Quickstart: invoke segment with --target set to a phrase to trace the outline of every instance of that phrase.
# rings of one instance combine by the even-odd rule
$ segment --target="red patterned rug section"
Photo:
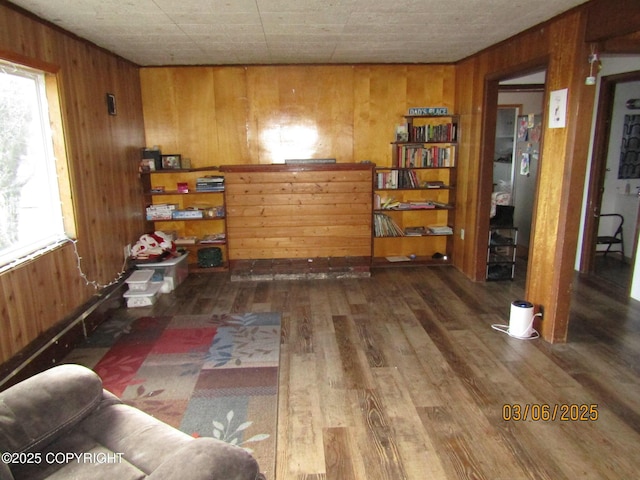
[[[211,436],[245,448],[255,456],[267,478],[273,478],[275,469],[278,378],[280,339],[280,313],[248,313],[223,315],[189,315],[166,317],[143,317],[133,320],[115,319],[105,322],[85,343],[70,354],[64,361],[83,364],[97,372],[103,380],[104,387],[128,403],[193,436]]]

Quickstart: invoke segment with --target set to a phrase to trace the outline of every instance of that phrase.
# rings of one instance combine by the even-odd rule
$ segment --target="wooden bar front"
[[[263,259],[296,259],[328,257],[363,257],[370,258],[372,249],[372,187],[373,165],[368,163],[337,163],[327,164],[230,165],[220,167],[225,175],[225,204],[227,216],[228,255],[230,260]]]

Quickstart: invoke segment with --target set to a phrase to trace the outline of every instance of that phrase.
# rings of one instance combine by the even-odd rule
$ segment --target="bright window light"
[[[66,239],[56,168],[45,87],[45,73],[10,63],[0,61],[0,269],[30,257],[35,253],[55,246]]]

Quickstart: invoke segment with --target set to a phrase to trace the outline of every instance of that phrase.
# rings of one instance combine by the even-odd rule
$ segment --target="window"
[[[57,175],[47,98],[46,73],[0,60],[0,269],[53,246],[66,239],[63,211]]]

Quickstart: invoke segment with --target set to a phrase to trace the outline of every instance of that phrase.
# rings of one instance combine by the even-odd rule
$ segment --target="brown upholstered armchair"
[[[68,479],[164,479],[253,480],[264,479],[254,458],[242,449],[211,438],[194,438],[154,418],[135,408],[124,404],[116,397],[102,388],[102,381],[93,371],[78,365],[60,365],[30,378],[0,393],[0,480],[61,478]]]

